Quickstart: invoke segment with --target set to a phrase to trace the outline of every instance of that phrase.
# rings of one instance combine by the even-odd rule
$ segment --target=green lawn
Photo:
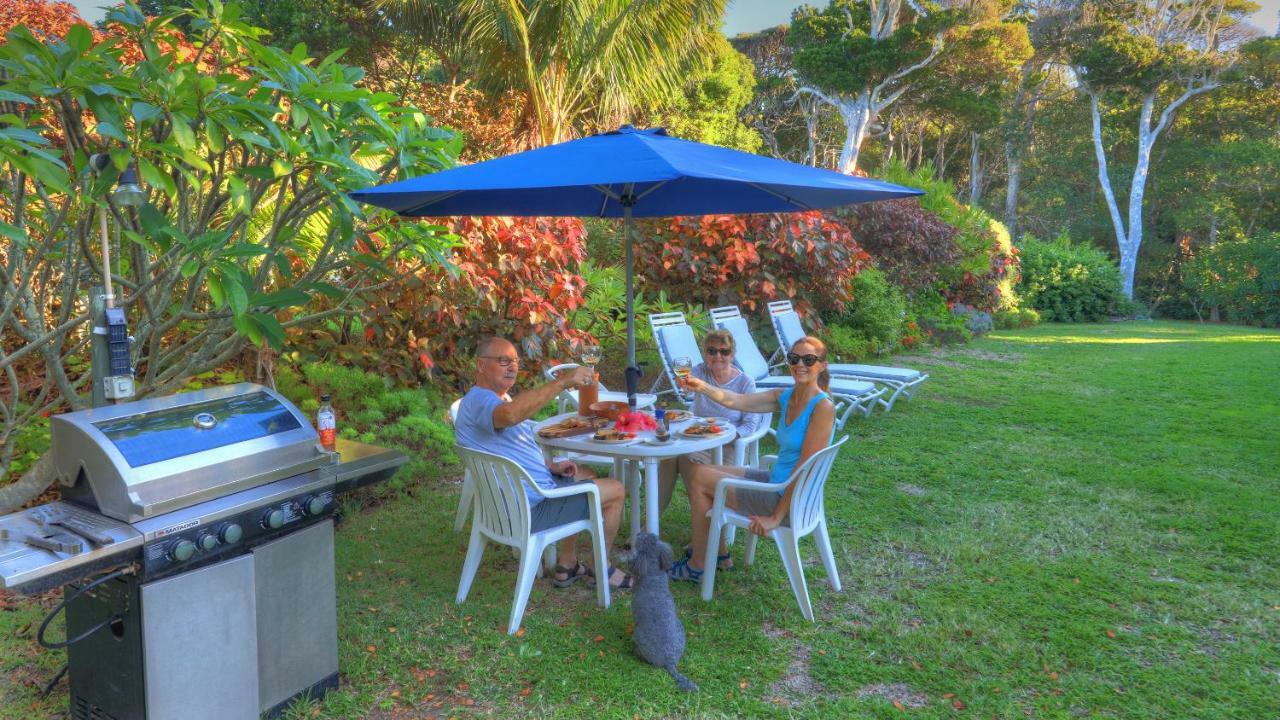
[[[1178,323],[1125,323],[1000,332],[964,347],[903,359],[933,375],[915,402],[849,425],[852,435],[827,489],[828,516],[845,591],[827,588],[820,562],[806,568],[819,622],[802,621],[772,546],[761,544],[756,566],[719,576],[715,601],[703,604],[692,584],[673,588],[690,637],[682,670],[703,688],[696,696],[679,695],[667,675],[632,657],[627,595],[602,612],[585,586],[559,592],[540,582],[531,597],[522,638],[503,635],[515,578],[510,554],[491,550],[466,605],[452,604],[466,539],[449,531],[457,498],[457,483],[433,487],[346,518],[337,543],[343,688],[319,705],[295,709],[294,717],[409,718],[445,716],[752,717],[978,717],[1273,718],[1280,708],[1280,332]],[[31,635],[42,609],[26,600],[0,614],[0,718],[55,717],[66,705],[65,682],[46,702],[30,684],[50,677],[63,655],[36,651]],[[678,545],[688,538],[688,511],[681,494],[663,519],[667,539]]]

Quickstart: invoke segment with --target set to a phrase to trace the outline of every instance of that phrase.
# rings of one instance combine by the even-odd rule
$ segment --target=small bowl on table
[[[617,401],[602,401],[590,404],[590,410],[595,416],[604,418],[616,422],[620,414],[630,409],[628,403]]]

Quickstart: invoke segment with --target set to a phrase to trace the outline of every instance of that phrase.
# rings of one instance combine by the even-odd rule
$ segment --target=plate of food
[[[572,416],[560,421],[540,428],[536,433],[543,438],[559,438],[585,434],[592,432],[608,422],[602,418],[590,418],[578,416]]]
[[[606,444],[615,444],[633,441],[638,436],[634,433],[624,432],[614,429],[600,429],[591,438],[593,441]]]
[[[676,423],[683,422],[692,418],[692,414],[688,411],[684,410],[668,410],[665,414],[668,423]]]
[[[732,426],[727,423],[703,420],[695,423],[684,428],[679,432],[682,437],[698,439],[716,437],[724,434],[732,430]]]

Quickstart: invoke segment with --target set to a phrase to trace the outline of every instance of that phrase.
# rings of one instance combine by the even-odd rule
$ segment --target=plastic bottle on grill
[[[321,404],[317,414],[317,428],[322,446],[327,450],[333,451],[336,447],[336,418],[331,402],[331,395],[324,393],[321,397]]]

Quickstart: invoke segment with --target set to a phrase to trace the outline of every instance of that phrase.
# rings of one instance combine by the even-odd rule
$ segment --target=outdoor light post
[[[98,212],[102,249],[102,264],[103,286],[94,286],[90,291],[91,315],[91,401],[94,408],[133,397],[135,393],[130,354],[130,339],[128,335],[124,310],[116,307],[111,277],[110,239],[106,205],[99,205]],[[118,178],[116,186],[106,199],[122,207],[138,207],[145,201],[145,192],[138,182],[136,165],[131,161]],[[89,168],[92,173],[102,173],[112,161],[107,154],[95,154],[90,159]]]

